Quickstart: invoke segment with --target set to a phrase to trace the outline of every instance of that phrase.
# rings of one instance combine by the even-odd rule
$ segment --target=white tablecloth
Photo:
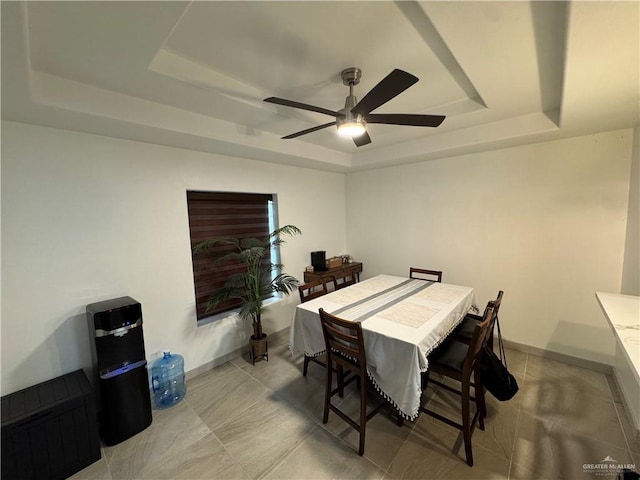
[[[418,414],[421,392],[421,374],[428,369],[427,355],[456,327],[470,308],[476,308],[476,296],[473,288],[386,275],[380,275],[297,306],[290,333],[290,348],[294,355],[318,356],[324,353],[325,347],[319,316],[320,308],[341,318],[362,323],[367,361],[368,374],[376,387],[399,411],[405,418],[414,419]]]

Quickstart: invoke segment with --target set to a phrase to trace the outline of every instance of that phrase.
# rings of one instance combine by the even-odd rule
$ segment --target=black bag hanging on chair
[[[500,357],[499,358],[486,343],[483,346],[483,350],[480,361],[481,381],[484,387],[497,399],[501,401],[505,401],[511,399],[517,392],[519,388],[515,378],[508,370],[498,319],[496,319]]]

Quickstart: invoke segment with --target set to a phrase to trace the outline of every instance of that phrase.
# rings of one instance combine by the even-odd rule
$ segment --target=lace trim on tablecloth
[[[370,371],[367,368],[367,373],[368,377],[375,389],[377,393],[385,399],[389,403],[390,403],[400,416],[411,421],[415,420],[418,416],[420,412],[419,413],[420,400],[422,392],[420,387],[417,388],[417,401],[413,409],[417,412],[413,415],[410,415],[401,410],[397,403],[386,394],[379,386],[373,377]]]
[[[428,370],[428,356],[438,347],[446,340],[447,340],[456,328],[461,324],[464,319],[466,315],[457,322],[450,328],[448,330],[445,335],[440,338],[431,348],[431,349],[426,352],[425,356],[427,360],[427,366],[420,372],[422,373]],[[473,312],[478,312],[478,306],[472,305],[469,309],[475,311]]]
[[[294,349],[292,343],[290,343],[289,346],[289,350],[290,352],[293,357],[297,356],[302,355],[312,358],[318,357],[323,355],[326,353],[326,349],[321,351],[314,354],[312,354]]]

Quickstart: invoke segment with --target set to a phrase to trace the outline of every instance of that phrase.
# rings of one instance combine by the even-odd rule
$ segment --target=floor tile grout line
[[[348,443],[345,439],[341,437],[336,433],[331,430],[327,427],[328,423],[318,425],[318,427],[323,429],[327,433],[338,440],[342,444],[349,450],[353,451],[355,456],[357,454],[357,447]],[[371,458],[367,456],[366,451],[366,445],[365,447],[365,451],[362,457],[360,457],[372,464],[384,472],[383,476],[387,473],[385,469]]]
[[[302,415],[317,426],[320,425],[321,419],[314,418],[309,414],[299,408],[299,407],[292,403],[286,398],[277,392],[274,391],[273,394],[279,399],[283,402],[287,404],[287,406],[294,410],[299,414]]]
[[[204,372],[197,376],[192,378],[187,381],[187,390],[192,392],[201,390],[202,388],[206,388],[209,384],[225,377],[232,374],[236,370],[242,370],[241,368],[233,363],[231,359],[223,364],[212,368],[206,372]],[[211,372],[226,364],[231,364],[234,368],[225,373],[218,376],[206,384],[200,386],[196,388],[189,388],[189,381],[191,381],[195,378],[204,374]]]
[[[259,476],[258,476],[256,480],[261,480],[267,475],[272,472],[294,453],[294,452],[300,448],[305,441],[313,435],[313,434],[319,427],[316,423],[300,440],[299,442],[295,444],[292,448],[283,454],[278,462],[272,465]]]
[[[631,453],[633,451],[631,447],[631,444],[628,437],[627,432],[622,422],[621,413],[618,406],[617,406],[615,402],[614,403],[614,409],[616,413],[621,430],[627,446],[627,450]]]
[[[108,474],[110,479],[113,479],[113,475],[111,471],[111,467],[107,457],[106,452],[104,452],[104,448],[101,447],[101,452],[104,458],[105,463],[106,465]]]
[[[524,383],[528,380],[527,373],[527,368],[529,360],[529,354],[525,352],[525,357],[523,370],[522,377]],[[522,402],[518,402],[517,407],[518,412],[523,409],[522,408]],[[519,385],[519,390],[521,390],[524,386],[525,385]],[[520,416],[519,412],[518,415],[518,421],[520,417]],[[516,427],[517,429],[517,425],[516,423]]]
[[[246,408],[232,416],[227,418],[226,420],[215,427],[217,429],[222,427],[231,421],[235,419],[261,401],[265,397],[258,397],[253,403],[249,404]],[[255,381],[268,390],[272,392],[273,391],[260,382],[240,368],[237,369],[240,371],[250,379]],[[187,396],[185,396],[185,401],[200,419],[204,422],[204,421],[200,415],[193,407],[188,401]],[[213,433],[213,429],[212,429],[205,423],[212,433]],[[224,376],[218,377],[223,378]]]
[[[408,442],[409,438],[414,431],[417,425],[417,423],[420,417],[420,413],[416,418],[412,423],[413,423],[410,430],[408,435],[404,439],[402,443],[389,463],[388,469],[384,469],[385,475],[392,475],[389,471],[404,446]]]
[[[247,478],[250,478],[250,476],[244,467],[232,454],[228,449],[224,442],[212,431],[211,430],[211,435],[217,440],[219,441],[222,446],[222,447],[229,457],[233,460],[235,464],[239,466],[244,474],[245,474]],[[200,417],[203,422],[204,424],[204,420]]]
[[[509,463],[509,468],[508,479],[511,480],[512,478],[512,471],[514,463],[513,459],[515,451],[516,444],[518,437],[518,432],[520,425],[521,409],[516,410],[517,414],[516,423],[514,434],[514,436],[511,447],[511,452],[509,460],[510,464]]]
[[[237,461],[229,451],[225,443],[217,437],[212,430],[212,434],[218,439],[230,456],[237,464],[241,466],[243,471],[247,474],[247,477],[257,480],[262,478],[271,471],[278,465],[309,437],[310,433],[316,429],[318,425],[314,424],[301,440],[289,450],[284,453],[280,461],[270,467],[257,477],[251,477],[239,461]],[[292,405],[284,399],[282,400],[289,405],[288,406],[296,410],[299,414],[303,415],[305,419],[310,420],[313,424],[313,419]],[[246,411],[248,409],[245,409],[227,420],[227,421],[220,425],[221,426],[238,417],[241,413]],[[278,394],[269,389],[271,391],[277,396]],[[252,407],[256,402],[247,408]]]

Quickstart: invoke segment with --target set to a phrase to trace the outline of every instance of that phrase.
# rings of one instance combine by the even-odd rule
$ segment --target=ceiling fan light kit
[[[366,132],[366,128],[364,122],[359,120],[349,121],[343,121],[337,120],[337,126],[338,134],[343,137],[353,138],[354,137],[358,137],[362,135]]]
[[[290,100],[274,97],[264,98],[265,102],[316,112],[335,117],[335,121],[314,127],[282,137],[284,139],[294,138],[335,125],[339,135],[352,138],[356,146],[362,146],[372,142],[366,130],[367,123],[372,123],[409,126],[438,127],[446,117],[439,115],[405,114],[375,114],[371,112],[401,93],[417,82],[418,78],[402,70],[395,69],[368,92],[359,103],[353,93],[353,87],[359,84],[362,72],[357,66],[342,70],[341,77],[344,85],[349,86],[349,94],[346,98],[344,108],[338,111],[334,111],[327,109]]]
[[[349,95],[345,100],[345,107],[337,112],[339,114],[336,118],[337,131],[340,136],[352,138],[362,136],[366,130],[366,123],[362,114],[353,114],[351,110],[357,105],[357,99],[353,94],[353,87],[359,83],[361,76],[361,70],[357,66],[341,71],[341,77],[344,85],[349,86]]]

